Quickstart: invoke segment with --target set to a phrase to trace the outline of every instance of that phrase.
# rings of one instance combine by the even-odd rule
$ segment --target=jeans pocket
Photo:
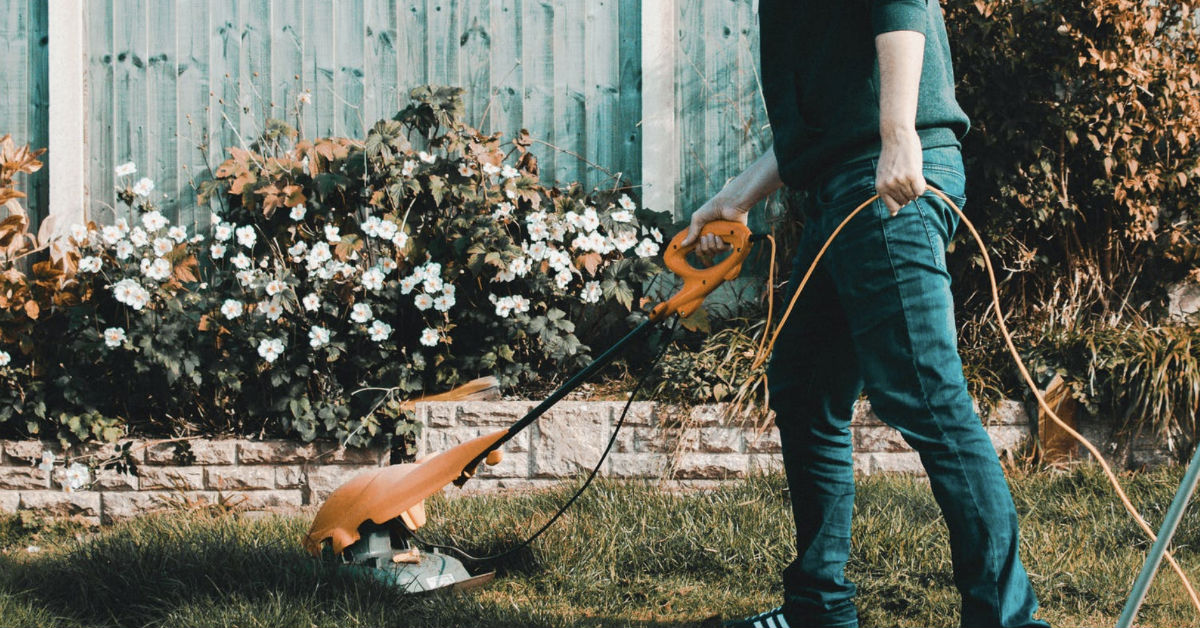
[[[816,188],[814,204],[822,216],[826,216],[843,214],[856,207],[875,194],[875,180],[876,162],[872,160],[860,160],[835,169]]]

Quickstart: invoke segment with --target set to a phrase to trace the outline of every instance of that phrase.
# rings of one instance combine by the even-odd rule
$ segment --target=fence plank
[[[27,0],[30,13],[28,37],[26,41],[28,48],[29,104],[26,113],[29,144],[34,148],[47,147],[49,142],[48,123],[49,97],[48,0]],[[21,189],[27,193],[26,208],[30,212],[31,228],[35,233],[41,221],[49,212],[49,162],[39,171],[27,176]],[[78,179],[87,160],[74,155],[71,162],[79,164],[70,174]],[[82,63],[81,41],[77,40],[73,51],[81,56],[76,60]],[[9,58],[14,65],[18,60]]]
[[[397,51],[399,58],[397,65],[398,108],[402,109],[410,103],[409,92],[413,86],[429,83],[427,3],[415,0],[407,0],[397,13]]]
[[[615,147],[618,141],[616,130],[619,126],[615,117],[617,109],[617,93],[619,81],[619,59],[617,51],[619,21],[617,0],[595,0],[586,4],[584,50],[584,73],[585,125],[581,135],[584,139],[587,160],[605,170],[611,170],[615,164]],[[588,166],[586,180],[581,181],[589,187],[613,184],[602,170]]]
[[[211,129],[208,115],[210,82],[209,65],[211,23],[209,9],[204,3],[181,3],[172,29],[176,43],[177,99],[174,113],[178,139],[175,146],[176,160],[179,165],[179,202],[177,211],[179,224],[188,225],[190,233],[202,225],[207,228],[206,217],[209,210],[199,208],[195,197],[199,181],[211,177],[200,146],[208,142]],[[214,151],[209,158],[220,159],[220,154]],[[206,149],[216,149],[209,142]]]
[[[120,163],[116,159],[113,128],[114,122],[115,54],[112,41],[113,13],[114,8],[111,2],[89,4],[86,28],[88,52],[86,120],[86,134],[88,161],[87,209],[89,217],[101,223],[107,223],[113,221],[116,202],[114,167]]]
[[[363,109],[364,86],[363,81],[364,39],[363,0],[343,0],[334,4],[334,45],[332,49],[334,57],[333,97],[332,102],[334,109],[334,134],[345,137],[363,138],[363,127],[373,121],[366,119]]]
[[[176,15],[176,2],[151,2],[146,5],[147,49],[145,90],[146,118],[145,172],[156,183],[155,196],[164,214],[177,224],[181,222],[179,201],[181,196],[177,147],[179,143],[179,133],[176,125],[178,105],[177,96],[177,55],[175,31]]]
[[[585,21],[583,17],[584,3],[556,0],[554,16],[554,123],[554,144],[564,152],[558,155],[554,177],[558,183],[581,181],[586,173],[585,166],[580,160],[587,150],[583,139],[586,129],[585,82],[583,77],[584,61]]]
[[[501,132],[506,141],[511,138],[522,128],[523,102],[521,93],[523,81],[523,69],[521,64],[524,42],[521,31],[521,5],[519,0],[497,0],[491,3],[491,58],[488,82],[490,86],[486,123],[482,128],[488,132]]]
[[[642,101],[641,12],[641,0],[620,0],[618,17],[619,25],[618,42],[619,68],[616,121],[614,125],[615,145],[614,160],[626,177],[635,184],[641,184]]]
[[[238,82],[240,77],[240,65],[241,29],[238,23],[238,13],[236,0],[215,0],[209,3],[211,44],[209,50],[210,84],[209,125],[214,166],[229,156],[226,148],[238,145],[237,139],[240,117]]]
[[[676,212],[676,194],[679,176],[678,117],[676,110],[677,94],[676,79],[678,46],[676,42],[678,15],[675,0],[642,3],[640,35],[643,83],[642,108],[641,178],[644,188],[643,202],[647,207],[662,211]]]
[[[336,96],[334,92],[334,77],[336,65],[335,42],[331,28],[334,23],[333,5],[323,0],[307,0],[305,4],[307,10],[305,26],[305,56],[306,70],[311,76],[311,105],[315,125],[312,132],[316,138],[335,135],[335,126]]]
[[[277,115],[299,129],[300,122],[297,118],[298,97],[302,90],[300,89],[304,47],[302,6],[294,0],[273,0],[270,9],[271,14],[270,35],[269,39],[271,54],[270,77],[270,99]]]
[[[365,41],[366,45],[363,78],[365,87],[363,107],[366,124],[368,128],[380,119],[392,117],[396,113],[398,100],[397,95],[398,60],[397,41],[397,16],[398,6],[396,0],[368,0],[364,8]]]
[[[468,1],[459,6],[455,41],[450,42],[451,46],[457,45],[459,51],[457,72],[460,79],[459,85],[466,89],[464,96],[467,123],[477,127],[481,125],[483,112],[487,107],[491,89],[490,75],[491,59],[491,28],[490,11],[485,3]]]
[[[146,160],[148,122],[147,91],[147,17],[145,0],[114,0],[113,40],[116,56],[116,64],[114,70],[114,124],[110,127],[115,131],[116,162],[135,161],[142,176],[154,178],[155,174]],[[129,208],[118,208],[117,215],[129,215]]]
[[[550,142],[554,140],[555,101],[554,78],[555,62],[552,33],[555,9],[550,0],[521,0],[521,29],[517,35],[523,41],[521,55],[523,79],[523,94],[522,107],[524,124],[535,139]],[[557,152],[543,145],[536,144],[530,148],[539,159],[540,176],[545,181],[554,180],[558,156]]]

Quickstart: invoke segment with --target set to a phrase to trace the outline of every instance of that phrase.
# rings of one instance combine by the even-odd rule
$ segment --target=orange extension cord
[[[1081,434],[1066,424],[1047,403],[1021,358],[1006,324],[1000,302],[997,282],[987,249],[979,233],[957,205],[941,191],[931,186],[929,189],[952,207],[969,230],[977,243],[984,260],[990,284],[992,301],[1001,333],[1010,352],[1025,381],[1036,397],[1039,407],[1058,425],[1087,449],[1098,462],[1124,507],[1152,542],[1156,541],[1156,535],[1126,495],[1118,479],[1098,449]],[[809,266],[778,323],[774,327],[774,333],[770,332],[772,314],[771,299],[768,294],[768,319],[752,369],[757,369],[769,355],[785,322],[795,306],[798,298],[827,249],[846,224],[861,211],[879,198],[876,194],[858,206],[834,229]],[[1200,599],[1188,578],[1171,553],[1167,552],[1165,556],[1171,567],[1181,580],[1194,606],[1200,611]],[[775,240],[768,235],[772,250],[768,289],[773,288]],[[763,345],[769,333],[770,341]]]

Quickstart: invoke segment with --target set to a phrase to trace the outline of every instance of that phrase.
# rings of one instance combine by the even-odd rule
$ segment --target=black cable
[[[425,540],[414,531],[408,531],[418,543],[426,546],[453,552],[465,559],[474,562],[490,562],[509,555],[527,546],[535,540],[562,516],[565,512],[581,495],[588,487],[598,473],[611,449],[624,422],[628,411],[636,396],[670,345],[671,336],[675,330],[678,320],[674,317],[661,347],[647,369],[639,378],[624,407],[607,444],[599,460],[581,487],[559,508],[557,512],[530,537],[514,546],[496,554],[480,557],[473,556],[456,546],[432,543]]]

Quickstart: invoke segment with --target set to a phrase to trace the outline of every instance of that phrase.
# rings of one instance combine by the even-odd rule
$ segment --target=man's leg
[[[791,626],[857,626],[857,615],[853,600],[856,586],[845,578],[844,567],[850,548],[850,531],[854,494],[854,483],[849,425],[854,402],[863,388],[847,323],[831,279],[822,263],[810,279],[775,345],[768,371],[770,402],[781,437],[783,457],[797,532],[797,559],[784,571],[785,613]],[[810,215],[788,285],[790,297],[825,237]]]
[[[957,223],[951,211],[941,200],[928,193],[892,217],[878,200],[852,221],[830,252],[830,269],[849,320],[868,397],[881,419],[897,428],[921,457],[949,530],[956,585],[962,595],[962,626],[1047,626],[1031,618],[1038,604],[1018,555],[1018,526],[1014,505],[994,449],[972,405],[958,354],[949,276],[945,269],[944,248]],[[948,167],[958,156],[941,151],[941,163],[926,161],[926,179],[953,197],[963,198],[961,166]]]

